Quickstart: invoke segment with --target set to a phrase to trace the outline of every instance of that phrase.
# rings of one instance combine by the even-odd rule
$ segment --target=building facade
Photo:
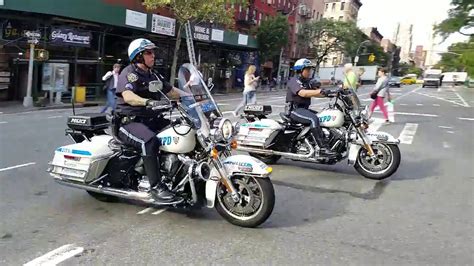
[[[415,67],[416,66],[424,69],[426,57],[426,52],[423,48],[423,45],[417,45],[415,49],[414,58]]]
[[[381,45],[382,39],[383,39],[383,35],[378,31],[376,27],[367,27],[369,28],[365,28],[361,29],[367,37],[369,37],[370,40]]]
[[[400,52],[401,61],[404,62],[409,63],[412,59],[411,55],[410,57],[410,52],[412,51],[413,29],[413,25],[411,24],[404,24],[398,23],[398,24],[394,33],[393,40],[393,41],[397,46],[401,47],[401,54]]]
[[[39,36],[37,48],[50,52],[47,60],[36,60],[34,66],[33,97],[43,96],[49,86],[46,82],[55,74],[50,72],[58,66],[63,66],[60,72],[66,74],[62,80],[67,91],[73,86],[86,86],[88,97],[95,97],[103,93],[101,76],[119,61],[123,66],[128,64],[127,48],[132,39],[143,37],[151,39],[159,47],[155,63],[157,70],[165,76],[169,77],[176,40],[178,25],[172,13],[165,9],[146,11],[141,0],[70,0],[66,1],[44,0],[40,1],[17,0],[6,1],[0,7],[0,24],[2,31],[0,42],[0,70],[2,77],[0,87],[0,100],[20,100],[25,96],[28,67],[28,39],[25,34],[32,31]],[[204,78],[213,78],[217,90],[242,86],[244,70],[248,64],[258,64],[257,45],[255,38],[243,32],[232,31],[213,25],[199,24],[192,27],[195,40],[196,58],[202,63]],[[189,61],[184,40],[178,53],[178,65]]]

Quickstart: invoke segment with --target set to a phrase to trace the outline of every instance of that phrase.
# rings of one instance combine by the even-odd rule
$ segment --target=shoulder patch
[[[134,73],[129,73],[128,72],[127,77],[128,82],[132,83],[138,80],[138,76]]]

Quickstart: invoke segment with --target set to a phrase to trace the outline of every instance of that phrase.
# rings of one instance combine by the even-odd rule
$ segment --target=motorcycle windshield
[[[209,129],[209,122],[211,117],[221,117],[222,114],[214,100],[204,80],[202,75],[192,64],[186,63],[179,68],[178,77],[178,88],[180,95],[180,101],[189,116],[195,120],[195,125],[198,129],[204,126]]]

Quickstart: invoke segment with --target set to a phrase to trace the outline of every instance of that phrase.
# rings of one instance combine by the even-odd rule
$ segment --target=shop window
[[[342,2],[341,5],[341,10],[344,10],[345,8],[345,2]]]

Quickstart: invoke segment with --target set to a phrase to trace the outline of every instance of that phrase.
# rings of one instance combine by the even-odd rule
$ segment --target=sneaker
[[[392,123],[388,120],[387,120],[382,124],[384,125],[388,125]]]

